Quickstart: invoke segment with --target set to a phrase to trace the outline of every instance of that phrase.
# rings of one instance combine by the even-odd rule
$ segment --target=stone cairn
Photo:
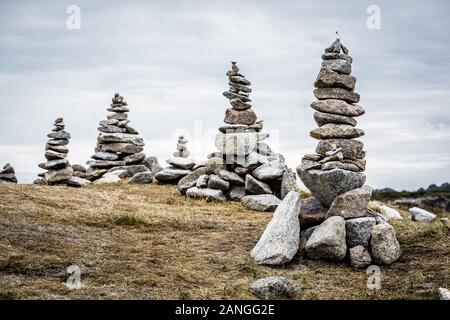
[[[249,209],[261,211],[273,211],[289,191],[297,188],[294,173],[285,165],[283,156],[273,152],[267,144],[263,142],[269,135],[262,132],[263,126],[262,121],[257,121],[257,117],[250,103],[251,83],[240,73],[236,62],[231,62],[231,69],[227,74],[229,81],[229,90],[222,94],[230,101],[230,106],[225,113],[225,125],[219,128],[219,132],[216,136],[215,143],[218,151],[210,154],[204,164],[193,166],[193,172],[187,175],[179,181],[178,188],[181,193],[194,198],[212,199],[219,201],[242,201],[243,205]]]
[[[177,151],[173,153],[173,156],[176,157],[188,158],[190,156],[190,152],[187,149],[187,144],[188,140],[186,140],[184,136],[180,136],[177,143]]]
[[[127,113],[129,112],[128,104],[120,94],[115,92],[111,105],[107,110],[111,112],[105,120],[100,121],[100,126],[98,129],[100,133],[97,139],[97,146],[95,149],[95,153],[91,158],[95,160],[86,162],[89,167],[86,171],[82,166],[77,167],[79,170],[77,174],[85,177],[97,184],[118,182],[124,178],[131,178],[129,183],[151,183],[154,175],[160,168],[156,157],[148,157],[142,152],[145,144],[142,138],[138,136],[138,132],[134,128],[130,127]]]
[[[14,168],[8,163],[7,163],[0,172],[0,184],[17,184],[17,179],[16,177]]]
[[[316,88],[314,94],[318,100],[310,105],[316,111],[314,117],[319,127],[311,131],[311,136],[319,140],[315,154],[309,154],[304,156],[297,172],[304,184],[312,192],[312,196],[302,202],[297,194],[292,194],[281,203],[261,238],[251,253],[252,258],[259,264],[277,265],[290,262],[297,253],[310,259],[341,260],[348,256],[352,266],[356,268],[365,268],[373,262],[377,264],[391,264],[399,258],[401,250],[393,227],[381,216],[367,208],[372,194],[372,188],[364,185],[366,178],[363,173],[365,166],[363,143],[355,139],[365,134],[362,130],[356,128],[356,117],[364,114],[364,109],[358,105],[360,95],[354,92],[356,78],[350,75],[352,59],[348,54],[348,50],[338,39],[322,55],[322,67],[314,84]]]
[[[54,127],[47,137],[50,138],[47,143],[45,149],[45,157],[47,161],[38,165],[41,169],[48,170],[37,175],[43,179],[38,179],[34,182],[37,184],[46,184],[53,185],[60,184],[67,185],[72,178],[73,170],[67,159],[66,159],[69,151],[67,146],[71,137],[69,133],[65,131],[65,125],[62,118],[57,118],[54,123]]]

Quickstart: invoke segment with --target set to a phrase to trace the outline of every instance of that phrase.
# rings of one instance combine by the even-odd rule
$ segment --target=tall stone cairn
[[[3,168],[0,172],[0,184],[17,184],[17,177],[16,177],[14,168],[8,163],[7,164],[3,166]]]
[[[44,179],[34,181],[37,183],[42,183],[51,185],[60,184],[68,184],[70,179],[72,178],[73,170],[67,159],[66,159],[69,151],[67,146],[71,137],[69,133],[65,131],[65,125],[62,118],[57,118],[54,123],[54,127],[47,137],[50,138],[47,143],[45,149],[45,157],[47,161],[38,165],[41,168],[47,171],[38,175]]]
[[[295,179],[295,174],[287,168],[282,155],[274,153],[264,141],[270,135],[262,132],[263,126],[262,121],[258,121],[251,104],[250,94],[252,90],[250,86],[251,82],[240,72],[236,62],[231,62],[231,70],[227,72],[229,89],[222,94],[229,100],[230,106],[225,111],[224,125],[219,128],[219,132],[216,136],[215,143],[218,151],[208,155],[208,159],[204,164],[195,166],[192,173],[179,180],[178,187],[181,193],[194,198],[200,198],[213,199],[219,201],[241,201],[250,209],[261,211],[274,211],[284,196],[291,190],[296,188]]]
[[[366,163],[364,159],[363,143],[355,139],[364,135],[364,131],[355,127],[357,122],[354,118],[365,114],[364,108],[356,104],[360,98],[358,93],[354,92],[356,79],[351,73],[352,58],[348,54],[348,49],[337,39],[325,52],[322,56],[322,67],[314,83],[315,89],[314,94],[318,100],[313,102],[310,106],[315,110],[314,117],[318,127],[310,132],[311,137],[319,140],[315,154],[308,154],[303,157],[302,163],[297,169],[299,175],[303,182],[324,205],[329,206],[336,196],[353,189],[362,187],[366,179],[363,173]]]
[[[308,154],[303,157],[301,165],[297,167],[297,172],[304,184],[311,192],[313,196],[303,202],[299,215],[302,225],[315,226],[311,231],[305,230],[304,234],[308,236],[303,244],[306,255],[312,259],[341,260],[348,256],[353,267],[358,268],[366,267],[373,261],[378,264],[391,264],[399,258],[401,251],[393,227],[368,208],[373,189],[364,185],[366,178],[363,173],[366,165],[363,143],[356,139],[364,135],[364,131],[356,127],[357,123],[355,118],[364,114],[365,110],[357,104],[361,97],[354,91],[356,79],[351,73],[352,59],[348,54],[348,50],[338,39],[322,54],[322,67],[314,83],[314,94],[318,100],[310,105],[315,110],[314,117],[318,127],[310,132],[311,137],[319,140],[315,154]]]
[[[114,171],[121,171],[120,173],[114,174],[117,181],[125,177],[130,177],[137,173],[147,171],[145,166],[146,155],[142,152],[145,144],[142,138],[138,136],[138,131],[129,126],[128,114],[129,110],[127,103],[119,93],[115,93],[110,106],[107,110],[111,111],[105,120],[100,121],[98,129],[99,133],[95,153],[91,158],[95,160],[87,162],[88,167],[87,174],[89,179],[93,181],[102,178],[105,173],[110,173]],[[105,179],[105,182],[114,181],[111,179]]]

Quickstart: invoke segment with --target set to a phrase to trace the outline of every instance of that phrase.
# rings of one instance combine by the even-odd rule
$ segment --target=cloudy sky
[[[337,29],[354,60],[353,71],[366,115],[358,119],[358,126],[367,132],[363,139],[367,155],[367,183],[372,186],[411,190],[434,183],[439,184],[450,180],[450,39],[449,1],[279,1],[94,1],[1,1],[0,5],[0,85],[1,90],[0,165],[10,161],[22,182],[32,182],[39,171],[37,164],[43,161],[44,147],[54,119],[63,115],[67,129],[72,135],[69,158],[72,163],[84,163],[92,154],[96,142],[98,122],[106,117],[106,109],[114,92],[119,91],[129,103],[131,123],[146,141],[146,154],[157,156],[162,164],[175,149],[177,135],[183,131],[188,137],[193,157],[201,159],[214,150],[214,134],[222,123],[227,101],[221,94],[227,87],[226,73],[230,60],[238,61],[241,71],[253,84],[252,100],[257,116],[263,120],[273,148],[285,155],[290,166],[297,167],[303,154],[313,152],[317,142],[308,135],[314,127],[313,111],[309,106],[313,99],[313,82],[319,70],[323,49],[333,41]],[[73,30],[67,28],[67,9],[71,4],[80,7],[81,28]],[[370,4],[380,8],[380,29],[368,28],[367,21],[372,15]]]

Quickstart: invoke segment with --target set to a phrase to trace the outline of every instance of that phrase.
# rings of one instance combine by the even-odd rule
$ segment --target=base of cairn
[[[308,154],[303,157],[301,165],[297,168],[297,172],[303,183],[312,192],[312,197],[301,201],[298,194],[291,194],[281,203],[261,238],[253,250],[251,256],[257,263],[277,265],[289,262],[298,252],[306,258],[339,261],[348,257],[351,265],[356,268],[368,267],[371,263],[382,264],[391,264],[400,257],[401,251],[393,227],[378,214],[368,209],[368,204],[372,194],[372,188],[364,185],[366,178],[363,173],[366,164],[363,143],[355,139],[364,135],[364,131],[356,127],[357,123],[355,118],[364,115],[365,109],[355,103],[359,103],[359,95],[354,91],[357,78],[351,75],[352,58],[348,54],[348,49],[337,39],[330,47],[326,48],[322,58],[321,69],[314,83],[316,89],[314,93],[317,99],[310,106],[315,110],[314,117],[318,127],[310,132],[311,137],[320,140],[317,145],[315,154]]]

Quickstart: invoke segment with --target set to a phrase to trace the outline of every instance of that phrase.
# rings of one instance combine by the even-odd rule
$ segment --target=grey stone
[[[281,177],[286,169],[286,165],[285,164],[280,162],[281,161],[273,161],[259,167],[255,170],[253,171],[252,175],[257,179],[263,181],[268,181],[276,179]]]
[[[82,187],[91,184],[91,181],[78,177],[73,176],[67,181],[67,185],[73,187]]]
[[[151,172],[155,174],[163,170],[163,169],[159,164],[157,158],[153,156],[149,156],[144,159],[141,164],[146,166]]]
[[[127,165],[134,165],[142,162],[145,158],[146,157],[144,153],[135,153],[137,154],[132,154],[127,156],[122,159],[125,163]]]
[[[208,186],[208,181],[210,176],[207,174],[202,174],[201,177],[200,175],[196,181],[195,186],[198,188],[207,188]]]
[[[206,172],[210,174],[217,174],[222,170],[226,170],[226,165],[224,159],[219,157],[213,157],[205,161],[205,164]]]
[[[67,154],[65,153],[61,153],[51,150],[46,150],[45,154],[45,158],[49,160],[63,159],[67,157]]]
[[[118,121],[122,120],[126,120],[128,117],[126,113],[119,113],[113,112],[115,113],[109,113],[111,114],[107,115],[107,119],[111,119],[120,120]]]
[[[92,156],[93,159],[100,160],[113,161],[118,160],[119,156],[118,154],[112,152],[108,152],[98,151]]]
[[[179,157],[173,157],[165,161],[168,163],[168,164],[174,167],[182,169],[190,170],[195,166],[196,162],[194,159]]]
[[[63,130],[62,131],[54,132],[51,133],[46,136],[53,139],[70,139],[71,137],[71,135],[67,132]]]
[[[251,98],[250,100],[247,96],[240,94],[233,93],[231,92],[227,91],[222,94],[227,98],[231,100],[239,99],[240,100],[244,102],[251,102]]]
[[[376,219],[369,217],[361,217],[363,218],[358,218],[346,220],[346,228],[347,246],[349,247],[362,246],[368,248],[373,227],[376,223]]]
[[[354,164],[350,163],[345,163],[338,161],[331,161],[333,162],[328,162],[324,164],[321,166],[321,170],[326,171],[332,170],[334,169],[338,169],[356,172],[358,172],[362,171],[359,167]]]
[[[215,189],[225,191],[223,192],[227,191],[230,187],[230,183],[227,181],[214,174],[213,174],[209,176],[207,187],[211,189]]]
[[[67,145],[69,142],[69,140],[67,139],[51,139],[47,141],[47,143],[48,145],[57,146]]]
[[[231,99],[230,102],[231,106],[232,104],[233,109],[238,110],[245,110],[251,108],[252,105],[243,101],[240,99]]]
[[[88,172],[87,171],[85,167],[81,165],[77,164],[73,164],[72,167],[75,173],[75,171],[76,171],[84,173]]]
[[[281,199],[285,199],[283,198],[291,191],[299,192],[298,191],[298,187],[296,179],[296,175],[290,168],[286,168],[282,176],[281,182],[281,186],[280,195]]]
[[[351,73],[351,62],[350,64],[347,60],[341,59],[334,59],[332,60],[325,60],[321,63],[322,68],[327,68],[332,70],[341,74],[350,75]]]
[[[253,90],[249,87],[245,85],[239,84],[240,83],[229,82],[229,86],[235,88],[240,91],[244,92],[245,93],[251,93],[252,91]]]
[[[353,189],[360,188],[364,185],[366,178],[363,174],[344,170],[336,169],[328,171],[314,170],[304,170],[300,167],[297,167],[297,172],[302,181],[315,197],[326,206],[330,206],[334,199],[339,195]]]
[[[320,100],[334,99],[343,100],[349,103],[358,103],[360,99],[360,95],[357,93],[341,88],[315,88],[314,93],[315,97]]]
[[[222,190],[203,188],[202,189],[195,187],[191,187],[193,188],[189,188],[186,192],[186,195],[193,198],[197,198],[209,200],[212,200],[220,202],[224,202],[228,201],[225,195]]]
[[[242,198],[246,196],[246,191],[244,186],[242,186],[234,185],[233,187],[232,185],[228,193],[228,198],[232,201],[241,201]]]
[[[440,300],[442,300],[446,301],[450,300],[450,290],[449,290],[445,288],[439,288],[438,291],[439,296]]]
[[[206,169],[205,167],[201,167],[194,170],[189,174],[180,179],[178,183],[178,190],[179,190],[181,194],[185,194],[187,190],[188,189],[195,186],[198,179],[206,173]]]
[[[245,180],[237,174],[236,173],[225,170],[221,170],[218,172],[218,176],[225,180],[234,185],[239,185],[243,186],[245,184]]]
[[[252,294],[261,299],[268,300],[268,299],[291,298],[296,295],[298,290],[295,285],[291,283],[288,279],[284,277],[277,276],[275,277],[269,277],[257,280],[250,286],[250,290]]]
[[[250,210],[262,212],[271,212],[275,211],[278,206],[282,201],[272,194],[264,194],[262,195],[250,195],[244,196],[241,200],[242,205],[246,208]]]
[[[345,258],[347,249],[346,242],[345,220],[341,217],[331,217],[326,220],[315,229],[306,243],[305,250],[309,258],[314,259],[337,260],[341,260]]]
[[[287,263],[291,261],[299,249],[299,243],[300,225],[298,215],[301,205],[301,201],[298,193],[291,191],[279,205],[273,215],[272,219],[267,226],[263,234],[258,242],[251,252],[251,256],[257,264],[272,265],[279,265]]]
[[[69,163],[67,159],[58,159],[56,160],[51,160],[45,163],[45,165],[44,169],[49,170],[56,170],[65,168],[68,164]]]
[[[121,181],[121,179],[119,176],[112,173],[105,173],[101,178],[94,181],[93,184],[106,184],[117,183]]]
[[[349,90],[354,90],[356,81],[355,77],[350,75],[340,74],[336,72],[331,69],[326,68],[322,68],[319,73],[314,83],[315,88],[334,87],[338,87],[343,88]]]
[[[356,269],[362,268],[366,268],[371,264],[372,260],[372,259],[368,251],[364,246],[359,245],[349,249],[349,255],[351,266],[355,268]]]
[[[108,173],[109,172],[112,172],[120,170],[124,170],[126,171],[126,175],[123,177],[131,177],[135,175],[136,173],[149,171],[149,170],[146,166],[142,165],[131,165],[127,166],[119,166],[109,169]]]
[[[130,184],[150,184],[153,182],[153,178],[154,174],[149,171],[144,172],[136,173],[129,181]]]
[[[178,183],[181,178],[192,173],[192,171],[190,170],[182,169],[178,169],[173,167],[169,167],[159,172],[155,175],[155,178],[158,182],[163,183]]]
[[[98,142],[103,143],[127,143],[132,144],[136,146],[145,146],[144,142],[142,138],[135,135],[130,134],[126,133],[100,133],[98,137]]]
[[[352,63],[353,60],[352,59],[349,55],[341,53],[326,53],[322,55],[322,59],[325,60],[331,60],[342,59],[347,61],[350,63]]]
[[[63,169],[57,170],[50,170],[45,173],[45,181],[46,181],[51,184],[53,183],[57,183],[64,182],[68,180],[72,177],[73,170],[72,167],[68,166]]]
[[[365,186],[361,188],[356,188],[336,196],[330,207],[328,212],[328,216],[340,216],[346,219],[356,218],[363,217],[367,215],[367,210],[368,204],[372,195],[373,190],[370,186]]]
[[[311,137],[318,139],[336,139],[343,138],[348,139],[361,137],[365,134],[363,130],[354,127],[350,125],[342,124],[336,124],[328,123],[318,128],[314,129],[310,132]]]
[[[414,221],[431,222],[435,220],[436,219],[436,215],[425,210],[417,207],[412,207],[414,208],[409,209],[409,213],[411,214],[412,218]]]
[[[231,82],[232,82],[244,85],[250,86],[251,84],[251,82],[249,80],[242,76],[230,76],[229,78]]]
[[[226,111],[225,115],[224,122],[230,124],[238,124],[251,125],[255,123],[257,119],[257,117],[253,109],[240,110],[236,110],[229,107]]]
[[[258,180],[248,173],[245,178],[245,188],[247,192],[258,195],[259,194],[271,194],[273,193],[269,185],[266,183]]]
[[[125,161],[112,161],[100,160],[96,160],[94,161],[89,161],[88,164],[90,167],[94,168],[109,169],[113,167],[120,166],[124,166],[126,165]]]
[[[352,126],[356,126],[357,122],[354,118],[346,116],[332,114],[319,112],[315,112],[314,114],[314,118],[318,126],[322,126],[328,124],[344,124]]]
[[[341,148],[344,158],[349,159],[360,159],[364,158],[365,154],[363,150],[364,146],[362,142],[358,140],[338,139],[331,139],[327,140],[323,140],[319,141],[315,151],[319,154],[324,154],[329,151],[333,150],[336,148]]]
[[[122,127],[119,127],[115,125],[106,125],[98,127],[98,131],[106,133],[125,133],[126,131],[126,129]]]
[[[130,143],[106,143],[101,145],[101,149],[104,151],[109,152],[119,152],[125,154],[132,154],[139,153],[143,151],[143,147],[142,146],[138,146]]]
[[[378,225],[373,226],[371,241],[371,250],[373,259],[375,263],[380,264],[385,264],[389,265],[396,261],[401,255],[401,251],[400,246],[397,240],[394,228],[390,225],[386,223],[376,224]]]
[[[299,213],[300,224],[318,224],[322,223],[325,219],[328,211],[328,208],[323,205],[316,197],[311,197],[304,200]]]
[[[350,104],[344,101],[336,99],[329,99],[325,100],[315,101],[311,103],[311,107],[315,110],[320,112],[340,115],[352,117],[357,117],[362,115],[366,112],[362,107],[356,104]]]

